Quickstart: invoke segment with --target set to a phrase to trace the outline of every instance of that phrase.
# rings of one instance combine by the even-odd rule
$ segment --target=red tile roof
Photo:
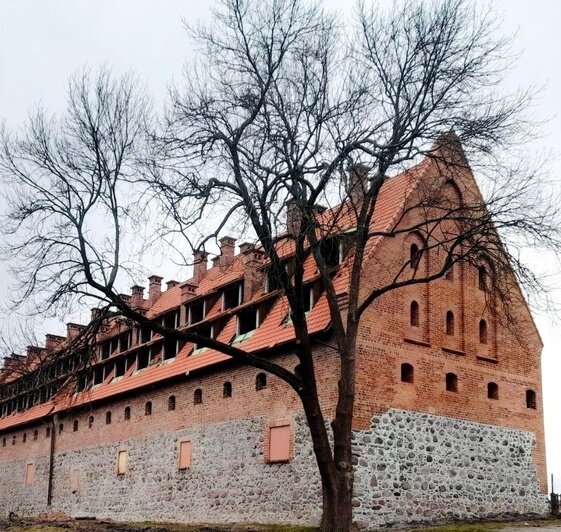
[[[107,398],[230,360],[229,356],[211,349],[203,349],[193,354],[193,344],[186,344],[174,359],[155,364],[139,371],[129,372],[124,376],[96,386],[86,392],[65,396],[63,391],[46,403],[32,407],[23,412],[15,413],[0,420],[0,430],[29,422],[73,406]],[[425,160],[410,170],[388,179],[383,185],[377,202],[371,227],[372,231],[381,231],[390,229],[400,216],[407,197],[424,172],[429,163]],[[271,309],[257,329],[237,346],[250,352],[263,351],[290,341],[294,339],[294,332],[290,323],[286,323],[288,308],[286,298],[280,297],[274,303]],[[229,266],[216,265],[207,271],[196,287],[194,297],[210,294],[223,286],[242,279],[244,274],[244,255],[237,255]],[[321,220],[341,232],[354,227],[355,214],[347,202],[321,213]],[[326,298],[324,294],[316,303],[307,318],[309,331],[313,334],[325,330],[331,322]],[[149,317],[157,316],[180,306],[182,289],[179,285],[166,290],[148,312]],[[228,312],[222,313],[220,300],[207,310],[206,322],[223,314],[227,320],[217,339],[230,344],[236,333],[236,316]],[[343,265],[333,279],[338,293],[345,293],[348,288],[348,269]],[[293,242],[288,239],[281,239],[278,244],[279,256],[286,257],[293,253]],[[318,275],[314,260],[310,255],[305,264],[305,281],[309,281]],[[374,238],[369,243],[367,253],[372,254],[380,238]],[[265,294],[261,292],[254,295],[251,302],[256,302],[264,298]]]

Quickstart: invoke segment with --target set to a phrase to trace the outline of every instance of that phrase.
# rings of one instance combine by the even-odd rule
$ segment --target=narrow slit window
[[[414,327],[418,327],[419,325],[419,305],[416,301],[412,301],[410,307],[410,325]]]
[[[105,421],[106,425],[108,425],[112,423],[112,413],[113,412],[110,411],[106,412]]]
[[[414,381],[414,369],[412,365],[408,363],[404,363],[402,364],[401,365],[401,381],[407,383],[413,383]]]
[[[202,389],[199,388],[194,391],[194,404],[197,405],[202,404],[203,400],[202,393]]]
[[[33,439],[35,442],[38,438],[38,430],[35,430],[33,435]]]
[[[77,432],[79,427],[79,423],[77,419],[73,421],[73,432]]]
[[[458,379],[456,374],[452,373],[447,373],[445,378],[446,384],[446,389],[447,391],[456,392],[458,391]]]
[[[171,395],[168,399],[168,411],[174,411],[176,408],[176,397],[173,395]]]
[[[124,410],[124,420],[126,421],[130,420],[131,414],[131,409],[128,405]]]
[[[152,415],[152,403],[151,401],[147,401],[145,405],[145,415],[148,416]]]
[[[60,423],[58,429],[58,433],[61,434],[63,433],[64,429],[64,424],[62,423]]]
[[[452,311],[448,311],[446,314],[446,335],[450,336],[454,336],[455,332],[455,320],[454,315]]]
[[[225,382],[223,386],[223,398],[228,398],[232,397],[232,386],[231,382]]]
[[[411,269],[416,270],[418,267],[420,263],[421,255],[421,251],[418,245],[416,244],[411,244],[410,249],[410,265]]]
[[[125,451],[120,451],[118,452],[117,461],[117,474],[119,475],[123,475],[126,473],[127,465],[127,452]]]
[[[28,464],[26,465],[25,476],[25,484],[27,485],[31,485],[33,484],[34,476],[34,464]]]
[[[533,390],[529,389],[527,390],[526,391],[526,407],[530,409],[535,409],[537,408],[536,397],[536,392]]]
[[[256,377],[256,390],[259,391],[265,389],[267,386],[267,375],[264,373],[259,373]]]
[[[487,272],[485,267],[481,265],[478,269],[478,284],[479,290],[485,291],[487,286]]]
[[[487,344],[488,342],[488,338],[487,325],[486,321],[482,319],[479,323],[479,342],[482,344]]]
[[[497,384],[493,382],[489,382],[491,383],[488,383],[487,388],[488,398],[491,399],[495,400],[499,399],[499,389]]]
[[[93,428],[94,422],[94,416],[92,415],[93,416],[89,416],[88,421],[88,428],[91,429]]]

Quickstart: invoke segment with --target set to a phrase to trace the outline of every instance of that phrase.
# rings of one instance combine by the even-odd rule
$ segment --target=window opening
[[[204,300],[191,304],[188,309],[188,321],[189,325],[197,323],[204,319],[205,311],[205,306]]]
[[[225,382],[223,386],[223,398],[228,398],[232,397],[232,386],[231,382]]]
[[[491,399],[497,400],[499,397],[499,391],[498,386],[495,382],[491,382],[487,384],[488,398]]]
[[[536,397],[536,392],[533,390],[529,389],[527,390],[526,391],[526,407],[530,409],[535,409],[537,408]]]
[[[111,411],[107,411],[109,412],[106,412],[105,421],[106,425],[108,425],[112,423],[112,415]]]
[[[146,416],[150,416],[152,413],[152,403],[151,401],[147,401],[145,405],[145,414]]]
[[[128,405],[124,410],[124,420],[126,421],[130,420],[131,414],[131,409]]]
[[[176,397],[173,395],[168,398],[168,411],[174,411],[176,408]]]
[[[256,377],[256,390],[259,391],[265,389],[267,386],[267,375],[264,373],[259,373]]]
[[[458,381],[457,376],[453,373],[447,373],[446,376],[446,389],[447,391],[456,392],[458,391]]]
[[[413,383],[414,381],[414,369],[412,365],[408,363],[405,363],[401,364],[401,381],[404,382],[409,383]]]
[[[202,404],[203,400],[202,399],[202,390],[200,389],[196,389],[194,392],[194,403],[195,405]]]
[[[479,342],[482,344],[487,344],[488,340],[487,328],[487,324],[485,320],[481,319],[479,323]]]
[[[222,296],[222,310],[234,308],[240,305],[242,298],[242,284],[235,284],[235,285],[224,289]]]
[[[414,327],[418,327],[419,325],[419,305],[416,301],[412,301],[410,307],[410,325]]]
[[[453,336],[455,333],[455,324],[454,315],[452,311],[448,311],[446,314],[446,335]]]

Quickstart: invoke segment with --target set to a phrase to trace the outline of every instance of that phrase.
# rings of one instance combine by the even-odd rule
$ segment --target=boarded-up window
[[[121,475],[125,474],[127,466],[127,451],[120,451],[118,452],[117,463],[117,474]]]
[[[32,463],[26,465],[25,474],[25,484],[27,485],[31,485],[33,484],[34,474],[34,464],[30,464]]]
[[[74,493],[78,493],[80,490],[80,471],[76,469],[71,471],[71,492]]]
[[[283,426],[271,427],[269,434],[269,462],[287,462],[290,458],[290,425],[285,425]]]
[[[178,449],[178,469],[188,469],[191,464],[191,441],[180,441]]]

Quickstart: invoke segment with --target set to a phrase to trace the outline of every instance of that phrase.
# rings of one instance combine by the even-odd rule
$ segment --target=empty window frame
[[[79,427],[79,422],[76,418],[73,422],[73,432],[77,432]]]
[[[176,408],[176,397],[173,395],[172,395],[168,397],[168,411],[174,411]]]
[[[250,308],[242,311],[238,314],[238,324],[237,322],[238,331],[237,329],[238,336],[241,335],[246,334],[256,329],[258,325],[258,310],[255,308]]]
[[[454,336],[455,332],[455,320],[454,315],[452,311],[447,311],[445,321],[445,329],[446,335],[450,336]]]
[[[129,421],[131,416],[131,408],[130,406],[126,406],[124,410],[124,419],[125,421]]]
[[[268,458],[268,462],[277,463],[288,462],[290,459],[290,450],[291,428],[289,424],[284,425],[269,427],[269,439]]]
[[[482,344],[487,344],[488,342],[488,333],[487,322],[483,319],[482,318],[479,322],[479,342]]]
[[[199,388],[194,391],[194,404],[197,405],[202,404],[203,400],[202,391],[203,390]]]
[[[178,469],[183,470],[188,469],[191,464],[191,441],[185,440],[178,442]]]
[[[303,302],[304,312],[309,312],[313,307],[314,303],[314,293],[312,285],[310,284],[303,287]]]
[[[242,284],[237,283],[232,286],[225,288],[222,294],[222,310],[234,308],[240,305],[242,301]]]
[[[148,416],[152,415],[152,403],[151,401],[147,401],[145,404],[145,415]]]
[[[141,344],[149,342],[152,338],[152,331],[149,327],[145,326],[141,326],[139,334]]]
[[[255,385],[256,391],[264,390],[267,386],[267,377],[266,373],[260,373],[256,375]]]
[[[112,423],[112,413],[111,411],[107,411],[105,417],[105,421],[106,425],[108,425]]]
[[[178,341],[171,339],[165,339],[163,346],[163,360],[168,360],[172,359],[176,357],[178,352]]]
[[[417,301],[412,301],[410,305],[410,325],[413,327],[418,327],[420,322],[419,317],[419,305]]]
[[[199,335],[210,339],[214,338],[214,326],[206,323],[197,327],[195,332]],[[195,342],[194,347],[195,351],[203,348],[203,346]]]
[[[31,485],[33,484],[34,476],[34,464],[32,463],[28,463],[30,464],[26,464],[25,473],[25,484],[27,485]]]
[[[487,395],[489,399],[498,400],[499,398],[499,388],[497,384],[493,382],[489,382],[487,386]]]
[[[127,455],[127,451],[122,450],[118,452],[117,456],[116,473],[119,475],[123,475],[126,473],[128,457]]]
[[[171,329],[175,329],[177,327],[178,323],[178,316],[179,318],[178,312],[174,311],[167,314],[163,316],[162,320],[162,324],[163,326]]]
[[[446,389],[446,391],[454,392],[458,392],[458,379],[456,374],[452,373],[447,373],[445,377]]]
[[[110,341],[105,341],[107,342],[103,342],[100,346],[100,359],[103,360],[110,357],[111,351],[111,346]]]
[[[400,376],[401,382],[409,383],[413,383],[414,381],[414,369],[412,365],[408,363],[404,363],[402,364],[401,365],[400,372]]]
[[[150,354],[148,349],[143,349],[138,353],[137,358],[137,364],[136,369],[139,370],[148,367],[150,359]]]
[[[409,258],[409,262],[411,269],[415,270],[418,268],[420,261],[422,252],[417,244],[413,243],[410,247],[409,254],[410,254]]]
[[[91,429],[93,428],[94,422],[94,417],[92,414],[88,419],[88,428]]]
[[[223,384],[223,398],[231,398],[232,396],[232,383],[228,381]]]
[[[526,391],[526,407],[530,409],[536,409],[537,407],[536,397],[536,393],[533,389],[529,389],[527,390]]]
[[[342,243],[340,239],[336,238],[324,238],[319,245],[319,251],[322,258],[326,267],[333,267],[341,263],[342,255]]]
[[[480,266],[478,269],[478,286],[479,290],[485,291],[487,287],[487,272],[485,266]]]
[[[99,366],[94,369],[94,373],[93,384],[96,385],[101,384],[104,380],[105,373],[105,369],[104,366]]]
[[[126,358],[122,357],[124,358],[120,358],[115,361],[115,376],[116,378],[121,377],[126,373],[126,367],[127,363]]]
[[[130,346],[130,331],[127,332],[119,336],[119,352],[122,352],[128,350]]]
[[[191,304],[188,308],[188,324],[191,325],[199,322],[203,320],[205,316],[206,310],[205,306],[205,301],[203,300]]]

